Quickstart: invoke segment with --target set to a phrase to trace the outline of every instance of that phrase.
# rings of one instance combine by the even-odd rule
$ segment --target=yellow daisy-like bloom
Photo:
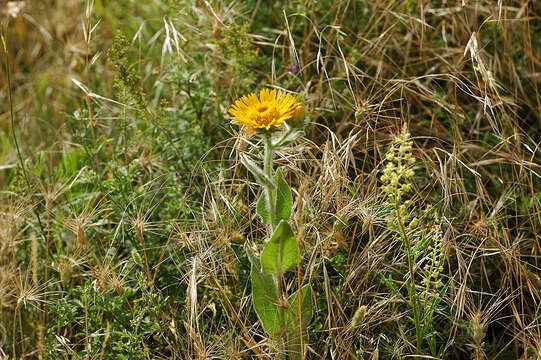
[[[246,127],[246,133],[248,137],[252,136],[257,129],[265,129],[267,132],[272,126],[277,127],[281,126],[283,122],[293,117],[297,110],[299,105],[293,96],[284,92],[273,89],[274,90],[263,89],[260,93],[258,98],[256,94],[249,94],[236,101],[228,111],[232,115],[231,119],[234,124],[241,125]]]

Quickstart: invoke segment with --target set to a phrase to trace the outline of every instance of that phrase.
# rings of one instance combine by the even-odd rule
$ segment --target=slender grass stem
[[[408,285],[412,288],[408,290],[408,292],[412,308],[413,308],[413,317],[415,326],[416,334],[416,352],[418,355],[421,351],[422,344],[422,340],[420,324],[419,317],[420,315],[418,307],[418,303],[416,297],[416,287],[414,275],[414,267],[412,255],[412,251],[410,242],[409,238],[406,233],[404,224],[400,215],[400,209],[399,204],[400,203],[396,202],[395,206],[398,216],[397,215],[401,236],[403,241],[406,248],[406,253],[408,262],[408,266],[410,275],[410,285]]]
[[[16,148],[18,160],[20,164],[28,193],[29,194],[33,194],[32,189],[17,138],[15,130],[15,119],[13,107],[13,103],[11,85],[11,80],[9,56],[6,41],[7,36],[8,22],[6,22],[4,33],[1,38],[5,56],[5,63],[7,79],[7,84],[9,104],[10,122],[11,131],[14,143]],[[49,246],[49,236],[46,235],[38,210],[36,206],[32,206],[32,210],[37,219],[40,232],[45,244],[45,254],[47,263],[50,263]],[[16,326],[14,317],[13,350],[13,357],[15,360],[15,330]],[[45,282],[48,280],[48,268],[46,265],[44,272]],[[43,317],[40,316],[40,322],[42,318],[44,323],[47,318],[47,309],[45,309]],[[22,334],[22,322],[19,315],[20,324]],[[23,343],[23,350],[24,348],[24,336],[21,340]],[[15,315],[18,314],[16,310]]]
[[[6,70],[8,86],[8,94],[10,113],[10,122],[12,135],[14,143],[16,148],[18,159],[20,164],[27,188],[29,194],[33,194],[31,186],[20,148],[15,131],[15,125],[13,105],[11,88],[10,67],[9,57],[6,43],[7,31],[7,23],[4,31],[4,35],[2,37],[2,42],[4,50],[6,62]],[[41,233],[45,241],[47,242],[47,237],[44,230],[39,213],[34,206],[33,211],[37,218]],[[47,254],[48,257],[48,251]]]
[[[152,285],[153,279],[151,275],[150,270],[148,258],[146,248],[144,242],[142,229],[139,227],[136,232],[137,232],[137,236],[140,242],[142,247],[145,260],[145,268],[148,280],[152,287]]]
[[[17,314],[19,310],[19,306],[17,305],[15,310],[14,313],[13,320],[12,339],[12,355],[13,359],[16,359],[16,341],[17,319]]]

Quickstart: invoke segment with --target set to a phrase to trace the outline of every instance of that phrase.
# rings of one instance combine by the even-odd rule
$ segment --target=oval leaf
[[[299,292],[298,290],[288,298],[289,307],[288,310],[287,315],[288,331],[293,331],[298,328],[299,322],[302,318],[302,325],[304,330],[309,324],[313,314],[312,303],[312,293],[310,285],[307,284],[300,289],[301,303],[301,316],[299,316],[299,311],[298,296]]]
[[[288,310],[286,314],[288,343],[288,349],[291,360],[302,359],[304,351],[302,343],[306,344],[308,342],[306,341],[301,342],[301,329],[300,325],[302,324],[302,337],[305,338],[307,326],[308,326],[313,315],[312,302],[312,292],[309,285],[305,285],[300,290],[298,290],[288,298]],[[300,301],[300,316],[299,313],[299,299]]]
[[[278,303],[278,292],[274,281],[272,275],[262,273],[260,269],[261,267],[259,259],[252,254],[247,250],[251,265],[252,298],[254,309],[265,330],[270,336],[274,337],[281,332],[280,315],[280,310],[277,305]]]
[[[261,256],[262,273],[268,273],[276,275],[280,275],[296,266],[299,261],[299,256],[296,238],[293,233],[291,228],[288,222],[282,220],[275,230],[270,240],[266,244]]]

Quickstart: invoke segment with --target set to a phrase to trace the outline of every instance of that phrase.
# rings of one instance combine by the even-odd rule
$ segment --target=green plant
[[[449,284],[445,287],[439,278],[440,272],[444,270],[441,263],[443,257],[441,228],[439,224],[433,226],[426,235],[419,227],[419,218],[411,215],[417,211],[412,209],[412,200],[408,198],[413,188],[412,179],[414,175],[414,169],[415,159],[412,153],[412,142],[406,126],[404,126],[399,135],[394,137],[394,142],[386,155],[387,162],[381,177],[383,184],[382,189],[386,195],[387,199],[384,205],[389,211],[387,222],[388,227],[396,232],[397,237],[403,245],[408,267],[405,282],[407,290],[407,299],[393,284],[391,278],[384,280],[394,293],[409,305],[412,311],[410,318],[414,324],[416,344],[415,348],[416,354],[423,354],[424,343],[427,341],[432,355],[438,355],[438,351],[433,326],[435,311]],[[418,291],[416,283],[416,275],[415,268],[427,246],[430,251],[425,268],[427,274],[422,282],[424,290]],[[439,293],[431,294],[431,284]]]
[[[278,342],[279,356],[283,358],[298,359],[304,358],[303,340],[305,331],[312,316],[312,292],[309,284],[300,287],[300,278],[298,289],[291,295],[287,295],[285,274],[296,267],[300,261],[300,246],[289,222],[292,213],[293,201],[291,191],[280,170],[273,170],[273,156],[275,152],[282,149],[298,138],[303,133],[292,126],[285,125],[285,130],[275,136],[269,130],[271,126],[281,126],[284,120],[292,120],[304,116],[304,109],[285,94],[276,91],[270,92],[263,90],[259,101],[254,93],[240,100],[247,106],[237,102],[237,108],[231,111],[235,116],[234,120],[239,121],[248,128],[249,134],[255,133],[260,136],[264,146],[264,164],[263,169],[245,155],[241,154],[241,161],[254,177],[263,190],[257,204],[257,212],[271,231],[259,258],[248,249],[248,254],[251,264],[252,295],[254,308],[266,332]]]
[[[461,7],[442,1],[292,1],[64,0],[3,1],[0,16],[5,43],[0,44],[0,178],[0,358],[147,359],[260,359],[284,356],[321,360],[429,358],[446,359],[541,359],[540,278],[541,190],[540,101],[541,8],[536,1],[464,1]],[[273,274],[263,272],[262,256],[280,249],[281,238],[292,239],[297,239],[297,265],[282,274],[281,291],[269,305],[313,301],[313,317],[298,323],[301,353],[288,338],[286,325],[276,336],[268,335],[252,306],[250,254],[257,270],[274,281]],[[305,134],[287,146],[275,144],[289,130],[280,123],[261,123],[256,136],[246,139],[223,119],[229,103],[256,88],[286,89],[311,111]],[[379,180],[393,130],[404,122],[411,133],[414,174],[389,191],[408,190],[400,203],[406,214],[398,214]],[[271,197],[239,161],[241,151],[264,172],[265,133],[272,137],[270,177],[275,186]],[[290,228],[270,219],[268,197],[278,209],[278,175],[290,188],[293,211],[286,221]],[[309,283],[311,296],[290,297]],[[400,145],[395,142],[392,162],[397,168]],[[263,243],[280,230],[279,242]],[[295,110],[286,105],[277,121]],[[397,216],[402,217],[407,241],[403,238]],[[264,269],[278,267],[272,256]],[[285,120],[292,131],[296,124],[293,117]]]

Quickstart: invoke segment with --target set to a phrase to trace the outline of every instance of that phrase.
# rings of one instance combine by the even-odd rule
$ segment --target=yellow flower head
[[[267,132],[272,126],[279,127],[284,121],[293,117],[297,110],[299,105],[293,96],[284,92],[273,89],[274,90],[263,89],[260,93],[258,98],[256,94],[249,94],[236,101],[228,111],[232,115],[231,119],[234,124],[245,126],[246,130],[247,136],[252,136],[257,129],[265,129]]]

